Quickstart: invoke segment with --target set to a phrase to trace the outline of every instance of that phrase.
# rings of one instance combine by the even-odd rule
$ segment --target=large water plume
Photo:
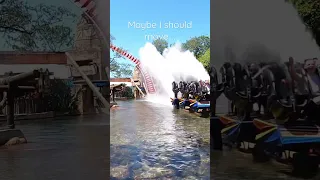
[[[221,66],[223,62],[230,61],[288,61],[288,57],[292,56],[297,61],[302,61],[307,58],[319,57],[319,49],[311,34],[307,30],[293,5],[282,0],[215,0],[211,2],[213,15],[211,21],[212,38],[214,43],[212,45],[213,52],[211,55],[214,61],[210,63],[217,67]]]
[[[165,49],[162,55],[158,52],[155,46],[150,43],[146,43],[139,51],[140,59],[143,65],[149,72],[156,82],[157,86],[157,99],[162,99],[166,101],[164,102],[169,102],[169,98],[173,97],[172,86],[173,81],[179,82],[180,81],[190,81],[209,80],[209,76],[207,72],[203,66],[195,57],[190,51],[183,51],[180,42],[171,47],[167,49]]]

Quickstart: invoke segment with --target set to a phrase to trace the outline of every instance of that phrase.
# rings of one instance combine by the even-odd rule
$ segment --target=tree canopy
[[[24,51],[47,51],[56,52],[71,47],[73,44],[74,33],[71,27],[65,25],[67,21],[76,21],[76,15],[71,12],[66,8],[58,6],[50,6],[42,4],[31,6],[26,1],[20,0],[0,0],[0,33],[2,34],[7,46],[8,46],[15,50]]]
[[[194,37],[188,40],[184,43],[183,42],[182,47],[184,50],[188,50],[193,53],[194,53],[195,57],[201,62],[206,69],[207,70],[211,69],[210,68],[210,37],[206,36],[197,36],[199,37]],[[157,49],[159,53],[163,54],[164,49],[172,46],[172,43],[170,46],[169,43],[164,39],[157,39],[152,42],[152,43]]]
[[[211,48],[207,49],[205,53],[198,59],[199,61],[199,63],[200,61],[208,72],[209,72],[210,68],[210,49]]]
[[[110,72],[112,76],[112,77],[117,78],[126,78],[131,77],[133,73],[132,66],[131,64],[119,62],[120,59],[122,59],[124,58],[119,56],[121,55],[117,55],[117,54],[110,58]]]
[[[204,55],[206,51],[210,48],[210,37],[206,36],[200,36],[198,37],[194,37],[182,44],[182,47],[186,50],[188,50],[194,53],[195,57],[198,59],[203,55]]]
[[[295,7],[307,28],[311,31],[319,47],[320,45],[320,0],[284,0],[288,2],[288,3],[292,3]]]
[[[114,55],[111,55],[110,60],[110,73],[112,77],[118,78],[122,78],[131,77],[133,73],[133,69],[131,64],[121,62],[121,60],[126,59],[118,53],[115,52]],[[111,44],[116,38],[114,36],[110,35],[110,40]],[[124,51],[128,51],[126,49],[120,48]]]
[[[168,43],[165,39],[159,38],[155,40],[151,43],[156,47],[156,48],[161,55],[165,49],[168,48]]]

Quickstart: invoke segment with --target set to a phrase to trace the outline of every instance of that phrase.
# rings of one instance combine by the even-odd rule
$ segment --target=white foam
[[[173,97],[172,86],[173,81],[179,82],[180,81],[190,81],[209,80],[210,78],[207,72],[203,66],[195,57],[190,51],[183,51],[181,48],[181,44],[177,43],[173,46],[165,50],[162,55],[158,52],[155,46],[150,43],[146,43],[144,47],[140,48],[139,54],[141,62],[155,80],[157,85],[157,94],[148,98],[151,100],[158,103],[170,104],[170,97]]]

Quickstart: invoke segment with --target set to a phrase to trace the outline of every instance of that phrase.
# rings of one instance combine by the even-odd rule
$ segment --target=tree
[[[128,98],[134,98],[133,88],[126,85],[127,84],[122,84],[122,87],[123,85],[122,91],[117,92],[118,96]]]
[[[198,59],[199,61],[199,63],[200,61],[208,72],[209,72],[210,68],[210,48]]]
[[[117,57],[120,55],[115,55],[114,57],[110,58],[110,72],[113,77],[118,78],[122,78],[131,77],[133,72],[132,71],[132,65],[127,63],[122,63],[118,61],[120,59],[124,57]]]
[[[312,33],[319,47],[320,45],[320,0],[284,0],[287,2],[292,3],[295,7],[297,9],[298,13],[306,26]]]
[[[74,95],[76,96],[72,96],[71,92],[71,88],[67,81],[60,79],[54,79],[50,81],[50,87],[48,88],[48,92],[45,93],[43,98],[42,98],[46,104],[48,108],[48,110],[58,112],[68,112],[72,113],[77,111],[77,102],[78,104],[77,98],[77,94]]]
[[[201,36],[197,37],[194,37],[182,44],[182,47],[186,50],[188,50],[194,53],[194,54],[197,59],[204,55],[206,51],[210,48],[210,38],[207,36]]]
[[[118,60],[125,59],[123,56],[116,52],[112,50],[114,53],[113,57],[110,57],[110,73],[113,77],[118,78],[132,77],[133,72],[132,69],[132,65],[127,63],[122,63]],[[112,43],[115,39],[111,34],[110,42]],[[126,51],[126,50],[121,48],[123,50],[121,51]]]
[[[165,40],[161,38],[159,38],[155,40],[151,43],[156,47],[156,48],[161,55],[165,49],[168,48],[168,42]]]
[[[8,46],[15,50],[24,51],[49,51],[56,52],[68,48],[73,45],[73,40],[74,36],[71,27],[65,26],[63,22],[68,20],[75,21],[76,15],[72,13],[67,9],[63,7],[51,6],[41,4],[34,6],[29,5],[28,3],[22,0],[2,0],[0,3],[0,33],[2,33],[5,41]]]

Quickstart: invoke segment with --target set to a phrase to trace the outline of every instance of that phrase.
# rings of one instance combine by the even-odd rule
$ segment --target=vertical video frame
[[[111,38],[110,69],[111,105],[110,114],[110,179],[210,179],[210,125],[210,78],[209,74],[210,64],[210,0],[200,2],[170,1],[149,2],[140,0],[125,2],[111,0],[110,13],[110,34]]]
[[[223,178],[236,179],[269,179],[273,177],[280,179],[312,178],[319,179],[320,149],[319,93],[320,81],[318,59],[320,55],[319,23],[320,19],[317,15],[319,11],[319,1],[308,1],[246,0],[240,1],[232,0],[211,0],[211,59],[210,63],[211,93],[211,121],[210,125],[211,137],[211,178],[216,179]]]
[[[59,0],[55,1],[19,0],[2,0],[0,4],[0,32],[1,36],[0,65],[0,117],[1,121],[0,140],[0,167],[2,171],[0,179],[68,179],[72,178],[81,180],[90,179],[109,179],[109,144],[109,121],[110,117],[109,68],[109,0]]]

